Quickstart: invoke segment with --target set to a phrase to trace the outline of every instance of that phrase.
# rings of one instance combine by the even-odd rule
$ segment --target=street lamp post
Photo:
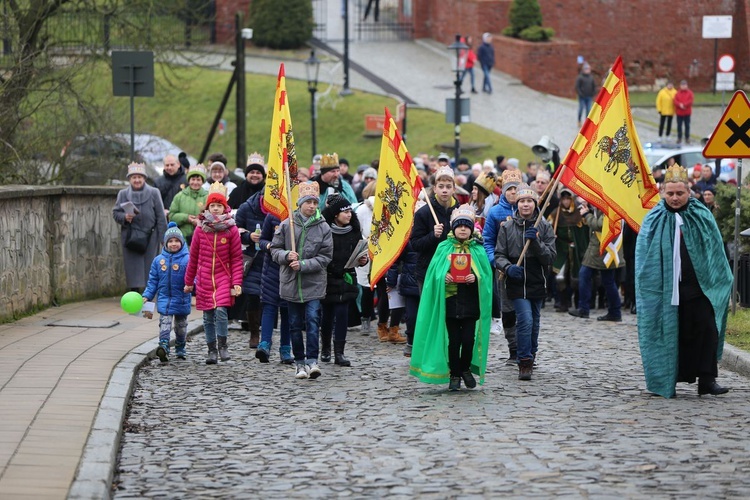
[[[312,155],[317,154],[316,135],[316,110],[315,95],[317,91],[320,62],[315,56],[315,51],[311,50],[310,57],[305,61],[305,65],[307,76],[308,89],[311,96],[311,115]]]
[[[456,77],[454,82],[455,88],[454,113],[454,140],[455,162],[457,163],[461,155],[460,140],[461,118],[461,74],[462,70],[461,65],[461,52],[469,49],[468,45],[462,42],[460,34],[456,34],[454,42],[447,49],[455,51],[455,69]]]

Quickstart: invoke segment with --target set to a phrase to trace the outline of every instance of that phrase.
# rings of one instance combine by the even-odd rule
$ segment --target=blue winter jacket
[[[148,283],[143,296],[152,302],[158,291],[157,310],[161,315],[189,315],[191,311],[191,294],[183,292],[185,284],[184,280],[189,258],[188,246],[184,244],[176,253],[169,252],[166,247],[162,251],[153,261],[150,269]]]
[[[243,279],[242,288],[244,294],[259,296],[261,295],[261,275],[264,257],[267,253],[262,245],[258,252],[250,237],[252,232],[256,231],[256,225],[262,226],[266,217],[261,208],[263,191],[259,191],[253,195],[238,208],[235,219],[238,228],[245,228],[248,232],[241,233],[241,240],[243,245],[247,245],[243,253],[247,255],[251,255],[255,257],[249,273]]]
[[[403,296],[419,296],[420,292],[416,276],[417,259],[418,255],[411,247],[411,243],[408,243],[395,263],[391,266],[386,275],[386,286],[393,288],[398,287],[399,293]]]
[[[281,221],[272,214],[268,214],[262,226],[260,245],[263,250],[261,288],[261,301],[265,304],[286,307],[286,301],[280,299],[279,294],[280,283],[279,278],[280,266],[272,258],[270,252],[264,249],[270,248],[271,243],[275,232]]]
[[[499,228],[501,223],[513,217],[516,211],[515,206],[510,204],[504,195],[501,195],[499,202],[491,208],[486,219],[482,234],[483,240],[483,245],[485,249],[492,267],[494,268],[495,256],[495,250]]]

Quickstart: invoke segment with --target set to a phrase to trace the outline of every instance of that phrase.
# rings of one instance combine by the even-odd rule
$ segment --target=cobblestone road
[[[750,489],[750,380],[722,370],[718,381],[733,388],[726,396],[698,398],[695,385],[678,384],[676,399],[667,400],[647,393],[642,375],[634,316],[627,314],[622,324],[597,324],[596,320],[573,319],[547,309],[543,311],[539,364],[530,383],[518,381],[516,368],[503,366],[504,338],[493,334],[487,382],[482,388],[451,393],[445,387],[424,385],[408,375],[408,360],[401,355],[401,346],[377,343],[377,337],[351,332],[347,351],[354,365],[350,369],[322,363],[323,376],[316,380],[295,381],[292,368],[279,364],[277,352],[269,364],[260,364],[246,347],[247,336],[233,330],[229,336],[233,361],[212,367],[204,365],[202,335],[189,344],[189,360],[162,365],[155,360],[141,370],[123,438],[115,498],[160,497],[288,498],[292,496],[307,497],[471,498],[509,496],[746,498]]]

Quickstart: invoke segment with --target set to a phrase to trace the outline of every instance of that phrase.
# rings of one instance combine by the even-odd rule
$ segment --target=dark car
[[[68,185],[99,185],[126,184],[127,166],[131,161],[130,144],[115,136],[91,134],[93,135],[77,136],[62,149],[59,169],[60,175],[60,183]],[[135,162],[144,162],[142,156],[136,153]],[[150,178],[158,174],[154,171],[149,173]]]

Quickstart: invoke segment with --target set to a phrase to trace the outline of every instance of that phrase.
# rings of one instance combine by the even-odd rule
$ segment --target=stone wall
[[[119,188],[101,187],[63,187],[3,186],[0,190],[0,321],[7,321],[54,304],[118,294],[125,290],[125,285],[119,227],[112,218],[112,210]]]

